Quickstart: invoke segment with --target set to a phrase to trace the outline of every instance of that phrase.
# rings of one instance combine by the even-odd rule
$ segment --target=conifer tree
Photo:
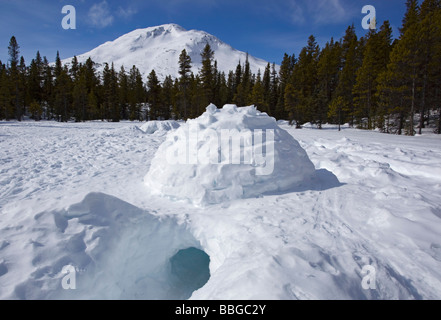
[[[354,102],[353,89],[356,79],[357,70],[361,65],[362,60],[360,55],[359,44],[354,25],[347,27],[345,35],[341,41],[341,55],[340,60],[341,66],[341,70],[338,77],[338,82],[334,99],[338,100],[339,104],[336,102],[331,102],[332,107],[330,111],[329,116],[335,119],[340,119],[339,122],[348,121],[351,127],[354,125]]]
[[[255,105],[258,109],[259,110],[263,112],[267,111],[267,106],[265,103],[264,89],[261,78],[260,70],[259,69],[257,76],[256,81],[253,87],[250,100],[251,104]]]
[[[131,121],[136,120],[142,120],[143,118],[141,110],[141,106],[146,102],[146,93],[144,87],[143,81],[139,69],[135,66],[133,66],[130,71],[129,76],[129,109],[130,113],[129,118]]]
[[[191,71],[191,59],[184,48],[179,57],[179,76],[180,74],[179,83],[179,90],[177,94],[177,102],[179,117],[182,118],[187,119],[188,114],[187,110],[189,106],[189,91],[188,93],[189,83],[190,79],[189,79]]]
[[[73,105],[73,111],[76,123],[77,122],[88,120],[87,114],[88,104],[88,95],[86,83],[86,78],[84,72],[77,71],[76,76],[76,80],[73,81],[73,91],[72,95]]]
[[[114,68],[114,64],[112,62],[111,68],[106,62],[103,72],[103,119],[109,120],[113,122],[120,122],[120,117],[118,99],[118,84],[117,75]]]
[[[439,68],[440,60],[436,59],[437,52],[439,45],[441,35],[441,31],[439,27],[439,22],[441,7],[441,1],[437,0],[424,0],[421,5],[419,17],[419,22],[420,26],[419,31],[420,35],[419,35],[421,44],[419,61],[421,65],[420,66],[421,90],[420,94],[419,109],[420,116],[418,133],[421,134],[424,126],[425,115],[432,109],[436,108],[438,103],[437,94],[439,79],[441,76],[439,73]],[[429,119],[429,114],[427,116]]]
[[[271,67],[270,82],[270,90],[268,100],[269,109],[271,113],[271,116],[276,116],[276,111],[275,111],[279,95],[279,80],[278,75],[275,64],[274,62]],[[283,106],[282,110],[285,114],[285,110]]]
[[[161,100],[161,87],[155,71],[156,70],[152,70],[148,77],[147,86],[148,90],[147,95],[148,93],[148,98],[149,110],[148,114],[147,119],[152,120],[156,120],[160,119],[161,115],[161,107],[162,109]]]
[[[265,109],[264,111],[268,113],[268,115],[272,116],[273,112],[271,106],[271,66],[269,62],[265,68],[262,80],[262,87],[264,98],[264,105]],[[257,83],[257,78],[256,80],[256,85]]]
[[[164,81],[162,85],[161,96],[162,107],[161,112],[161,118],[165,120],[169,120],[171,118],[171,114],[173,109],[174,101],[174,88],[173,81],[171,77],[172,76],[167,76]]]
[[[10,79],[7,72],[6,66],[0,63],[0,119],[4,119],[9,120],[14,117],[14,107],[12,102],[12,98],[11,91],[12,91]]]
[[[334,96],[338,82],[338,78],[341,65],[340,56],[341,58],[341,50],[340,43],[331,39],[331,42],[328,42],[321,52],[317,67],[318,81],[318,94],[316,108],[314,114],[314,118],[320,130],[322,128],[322,124],[326,119],[328,112],[329,106]]]
[[[364,51],[363,58],[363,62],[357,73],[356,83],[353,90],[355,98],[355,111],[360,127],[367,129],[375,129],[375,118],[377,114],[378,103],[376,93],[378,82],[378,77],[388,64],[391,47],[391,37],[392,31],[389,22],[385,21],[377,34],[374,30],[370,30]],[[364,118],[368,119],[366,123],[362,122]]]
[[[233,71],[231,69],[228,74],[228,77],[226,85],[228,89],[227,97],[226,99],[226,103],[233,103],[233,99],[235,92],[235,75]]]
[[[69,75],[69,72],[66,66],[59,71],[59,76],[55,79],[54,96],[54,103],[55,113],[58,121],[67,122],[70,118],[70,109],[72,97],[72,81]]]
[[[320,50],[314,36],[311,35],[308,40],[308,45],[302,49],[289,81],[291,85],[287,95],[285,91],[285,97],[290,96],[295,98],[285,102],[285,109],[291,114],[290,121],[296,120],[297,128],[305,121],[316,122],[316,119],[314,114],[318,104],[318,62]],[[291,118],[295,116],[298,118]]]
[[[286,108],[290,109],[293,106],[287,106],[291,103],[285,103],[285,93],[286,87],[290,80],[291,80],[294,69],[294,66],[296,62],[295,56],[290,56],[285,52],[280,68],[279,75],[279,91],[277,103],[275,110],[274,115],[277,119],[286,119],[287,114],[288,110]],[[289,90],[292,91],[292,88]]]
[[[26,87],[27,95],[27,101],[32,101],[36,103],[41,105],[42,101],[42,80],[43,76],[42,71],[42,61],[40,56],[39,58],[39,54],[37,51],[37,57],[31,61],[29,68],[29,73],[27,77]]]
[[[123,66],[122,65],[118,74],[118,92],[119,110],[121,118],[121,119],[126,120],[129,118],[128,115],[128,102],[129,98],[128,97],[129,93],[128,80],[128,76]]]
[[[201,103],[206,106],[213,101],[214,95],[213,85],[214,83],[214,71],[213,64],[214,52],[211,48],[209,44],[207,43],[203,50],[201,54],[202,60],[202,67],[200,73],[200,79],[201,81],[203,98]]]
[[[9,71],[10,76],[9,76],[11,87],[12,102],[14,111],[14,115],[17,120],[22,121],[22,110],[23,106],[20,104],[23,100],[23,94],[21,86],[21,77],[19,69],[19,58],[20,48],[14,35],[10,40],[8,48],[10,68]]]
[[[52,119],[52,118],[54,114],[53,95],[53,78],[52,67],[50,66],[48,61],[46,57],[44,57],[43,60],[43,73],[42,78],[43,76],[42,85],[42,99],[45,103],[46,109],[45,108],[46,114],[46,119]]]

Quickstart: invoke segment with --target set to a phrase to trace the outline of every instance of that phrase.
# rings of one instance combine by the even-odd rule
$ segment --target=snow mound
[[[255,197],[267,193],[284,192],[308,183],[315,173],[315,168],[305,151],[289,133],[278,126],[276,120],[259,111],[253,106],[239,108],[235,105],[226,105],[220,110],[212,103],[199,118],[187,121],[185,125],[167,135],[166,139],[159,148],[144,181],[154,194],[162,195],[175,199],[186,200],[198,206],[203,206],[237,199]]]
[[[153,134],[159,132],[159,133],[163,133],[174,130],[180,127],[180,124],[176,121],[168,120],[170,121],[149,121],[137,128],[144,133],[149,134]]]
[[[34,250],[33,265],[33,272],[26,276],[22,274],[21,279],[27,279],[16,286],[10,299],[113,299],[187,299],[207,282],[210,276],[209,267],[209,257],[201,248],[199,243],[187,228],[171,218],[158,218],[141,209],[114,197],[99,193],[91,193],[80,203],[71,206],[66,210],[39,213],[35,217],[35,222],[42,231],[42,236],[33,241]],[[0,262],[0,273],[7,271]]]

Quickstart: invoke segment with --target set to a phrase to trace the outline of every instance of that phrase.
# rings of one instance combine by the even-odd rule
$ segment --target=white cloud
[[[333,23],[337,22],[338,24],[342,20],[346,18],[347,14],[345,7],[346,6],[342,4],[342,0],[321,0],[317,1],[309,1],[308,4],[310,10],[316,23]]]
[[[340,0],[293,0],[290,4],[291,19],[294,24],[303,25],[307,23],[322,24],[329,24],[340,23],[345,20],[351,18],[353,4]]]
[[[101,2],[93,5],[90,9],[88,13],[88,16],[90,20],[90,23],[98,27],[103,28],[109,26],[113,23],[114,19],[113,15],[110,13],[109,6],[106,0],[105,0]]]
[[[123,18],[125,19],[129,19],[131,16],[135,15],[138,11],[135,9],[131,7],[126,8],[119,7],[117,13],[118,16]]]

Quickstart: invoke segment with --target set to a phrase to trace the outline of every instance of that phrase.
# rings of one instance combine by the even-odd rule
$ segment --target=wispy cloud
[[[119,7],[116,13],[119,17],[121,17],[125,19],[129,19],[130,18],[134,15],[138,13],[138,10],[132,7],[125,8]]]
[[[106,0],[105,0],[101,2],[93,5],[90,9],[88,13],[88,17],[91,24],[100,28],[104,28],[111,25],[114,21],[114,17],[111,13],[109,7],[109,6]]]
[[[332,24],[341,23],[342,21],[350,19],[354,15],[353,3],[343,0],[293,0],[289,2],[289,10],[291,19],[293,24],[303,25],[309,23],[313,23],[317,25]]]

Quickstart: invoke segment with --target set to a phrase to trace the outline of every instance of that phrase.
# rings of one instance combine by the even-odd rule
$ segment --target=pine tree
[[[439,28],[439,21],[441,6],[441,1],[437,0],[424,0],[421,6],[419,18],[420,29],[419,27],[421,45],[420,52],[420,67],[421,89],[419,107],[420,118],[419,125],[419,129],[418,133],[421,134],[424,127],[425,114],[430,112],[428,111],[435,108],[438,102],[437,95],[437,91],[439,88],[437,85],[440,75],[438,71],[440,62],[436,57],[436,51],[439,45],[441,31]]]
[[[278,119],[286,119],[287,113],[290,111],[286,109],[290,104],[285,103],[285,92],[287,84],[290,82],[296,61],[295,56],[290,56],[286,53],[285,53],[282,61],[279,73],[279,90],[274,115]]]
[[[179,70],[178,72],[181,79],[188,79],[189,76],[191,72],[192,64],[191,58],[188,54],[186,50],[187,49],[183,49],[179,57]]]
[[[156,70],[152,70],[148,77],[147,85],[148,91],[147,93],[148,95],[149,111],[146,119],[152,120],[156,120],[160,119],[161,115],[162,108],[161,101],[161,87],[155,71]]]
[[[273,112],[272,108],[271,107],[271,66],[269,62],[265,68],[262,80],[262,84],[264,105],[265,110],[264,111],[268,113],[268,115],[272,116]],[[257,85],[257,81],[256,79],[256,83]]]
[[[146,94],[143,83],[141,75],[139,69],[134,66],[130,69],[129,78],[129,118],[131,121],[138,120],[142,120],[143,118],[141,110],[142,105],[146,102]]]
[[[111,68],[106,62],[103,72],[103,110],[103,119],[109,120],[113,122],[120,122],[120,116],[118,98],[118,86],[117,75],[114,68],[114,64],[112,62]]]
[[[121,66],[121,68],[118,74],[118,92],[119,110],[121,118],[121,119],[126,120],[129,118],[128,113],[128,103],[129,97],[128,99],[129,91],[128,76],[123,66]]]
[[[48,61],[46,57],[44,57],[43,60],[43,72],[42,95],[42,99],[45,103],[46,107],[45,112],[46,110],[46,119],[52,119],[52,118],[54,114],[53,95],[53,80],[52,67],[50,66]]]
[[[0,63],[0,119],[4,119],[9,120],[14,116],[14,107],[12,101],[12,95],[11,93],[12,89],[11,85],[10,78],[7,72],[6,66]]]
[[[20,62],[18,66],[18,81],[17,94],[15,99],[16,103],[16,106],[18,106],[18,111],[16,108],[17,115],[16,117],[20,122],[22,118],[26,113],[26,108],[28,104],[26,88],[27,83],[27,79],[28,69],[27,67],[23,56],[20,57]]]
[[[59,77],[61,73],[63,68],[59,53],[59,51],[57,51],[56,57],[54,70],[54,74],[55,78],[57,78]]]
[[[191,69],[191,59],[184,48],[179,57],[179,76],[180,74],[179,83],[179,89],[177,95],[177,104],[178,108],[177,109],[179,114],[179,118],[187,119],[188,113],[187,111],[189,103],[189,94],[188,92]]]
[[[54,101],[55,113],[58,121],[66,122],[70,119],[72,94],[72,80],[69,75],[68,67],[63,67],[58,76],[55,80],[54,95]]]
[[[227,81],[226,76],[224,72],[220,72],[222,73],[218,73],[218,81],[217,79],[218,87],[218,102],[217,102],[219,106],[222,106],[226,104],[230,103],[229,96],[229,87]]]
[[[331,42],[328,42],[321,52],[317,67],[318,81],[318,102],[316,105],[316,109],[314,113],[314,118],[320,130],[322,128],[322,124],[326,119],[328,112],[329,106],[334,96],[337,87],[339,72],[341,67],[341,63],[340,59],[341,55],[341,50],[340,43],[331,39]]]
[[[205,106],[207,106],[213,101],[214,95],[213,85],[214,81],[214,69],[212,63],[213,63],[214,53],[209,44],[207,43],[203,50],[201,54],[202,60],[202,67],[200,73],[200,78],[202,85],[202,89],[203,99],[201,103]]]
[[[194,118],[200,115],[205,109],[207,107],[206,102],[206,98],[205,93],[203,89],[203,83],[198,75],[194,76],[193,73],[190,79],[190,103],[191,107],[189,111],[189,117]]]
[[[419,20],[419,9],[418,0],[406,0],[406,12],[402,22],[402,27],[400,28],[400,32],[401,36],[403,36],[409,27],[417,24]]]
[[[89,120],[91,119],[95,120],[100,118],[100,113],[98,99],[96,94],[94,90],[93,90],[89,92],[87,99],[88,111],[87,110],[88,114]]]
[[[295,119],[298,129],[305,120],[315,123],[317,120],[314,114],[318,107],[318,62],[320,51],[320,49],[316,42],[315,37],[311,35],[309,38],[307,47],[303,48],[300,54],[289,81],[290,85],[288,95],[285,91],[285,97],[292,97],[289,101],[285,101],[285,109],[290,115],[290,120],[291,124]],[[297,118],[292,118],[294,116]]]
[[[284,94],[284,98],[283,100],[285,105],[285,109],[288,113],[288,116],[290,120],[290,125],[293,125],[294,122],[296,122],[296,129],[300,129],[304,118],[303,115],[303,111],[299,107],[299,103],[300,91],[296,90],[295,85],[291,80],[285,87]]]
[[[75,55],[72,59],[71,63],[70,74],[71,77],[74,82],[78,80],[79,66],[78,60],[76,56]]]
[[[9,73],[10,73],[11,90],[12,100],[15,118],[20,121],[22,120],[22,111],[23,105],[21,104],[23,101],[23,94],[21,86],[21,77],[19,69],[20,68],[19,63],[19,52],[20,47],[17,42],[15,36],[12,36],[10,40],[8,48],[10,67]]]
[[[357,73],[357,77],[353,92],[355,99],[355,111],[359,124],[360,128],[373,129],[375,126],[375,118],[377,114],[378,103],[376,93],[378,82],[378,77],[388,64],[391,47],[391,37],[392,31],[389,22],[385,21],[377,34],[373,29],[369,33],[363,56],[363,62]],[[364,124],[364,118],[368,120]]]
[[[171,118],[171,114],[173,109],[174,101],[174,88],[173,81],[171,76],[167,76],[164,81],[162,86],[161,95],[162,108],[161,117],[162,119],[167,120]]]
[[[87,120],[88,99],[88,95],[86,83],[86,78],[84,72],[77,71],[76,77],[73,81],[73,91],[72,95],[73,103],[73,111],[76,123],[77,122],[83,121]]]
[[[275,63],[273,63],[271,67],[270,82],[270,88],[268,104],[270,106],[268,107],[271,112],[271,116],[276,116],[276,111],[275,111],[278,99],[280,87],[279,89],[279,81],[278,74],[276,70]],[[284,108],[282,110],[284,114],[285,113]]]
[[[267,110],[267,106],[265,103],[264,89],[261,78],[260,70],[259,69],[257,76],[256,81],[253,87],[251,94],[250,102],[257,107],[260,111],[264,112]]]
[[[251,91],[253,85],[252,80],[251,67],[250,69],[249,56],[247,52],[246,57],[246,59],[244,69],[242,80],[243,92],[243,97],[244,105],[248,105],[249,103],[249,99]]]
[[[234,94],[232,95],[233,99],[237,92],[238,88],[242,81],[242,75],[243,75],[241,62],[239,61],[234,74],[234,83],[232,93]]]
[[[337,105],[337,102],[332,102],[333,109],[332,107],[329,116],[339,120],[340,125],[344,121],[349,121],[351,128],[354,124],[354,103],[353,88],[356,81],[356,77],[357,71],[361,65],[362,58],[361,57],[361,51],[359,48],[359,44],[354,25],[347,27],[345,35],[341,41],[341,70],[338,77],[338,82],[334,99],[339,101],[340,105]]]
[[[228,89],[226,101],[226,103],[233,103],[233,99],[235,92],[235,75],[233,71],[231,69],[228,74],[228,77],[226,85]]]

